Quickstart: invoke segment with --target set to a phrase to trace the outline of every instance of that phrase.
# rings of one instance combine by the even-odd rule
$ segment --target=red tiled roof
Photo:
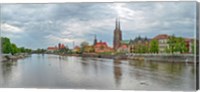
[[[49,47],[46,49],[51,50],[57,50],[59,48],[55,47]]]
[[[158,40],[159,39],[167,39],[169,36],[166,34],[159,34],[161,35],[157,35],[157,36],[152,39],[154,39]]]
[[[97,42],[95,45],[95,47],[98,46],[96,47],[101,46],[106,46],[107,48],[107,43],[105,42]]]
[[[191,38],[184,38],[186,42],[187,40],[188,42],[194,40]]]
[[[120,48],[124,49],[128,48],[127,45],[122,45]]]

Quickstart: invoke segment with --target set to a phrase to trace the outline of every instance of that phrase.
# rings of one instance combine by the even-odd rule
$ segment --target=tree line
[[[33,50],[23,47],[17,47],[17,45],[13,43],[11,43],[10,39],[6,37],[1,37],[0,39],[2,43],[2,52],[5,54],[10,54],[14,55],[18,53],[31,53],[32,51]]]

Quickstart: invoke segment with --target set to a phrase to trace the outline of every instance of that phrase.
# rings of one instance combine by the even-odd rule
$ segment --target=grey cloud
[[[1,4],[1,23],[6,23],[11,25],[16,26],[24,30],[24,34],[19,34],[21,38],[12,38],[13,41],[21,46],[26,46],[32,48],[45,48],[50,45],[58,43],[57,41],[49,43],[48,35],[53,35],[58,39],[62,39],[66,38],[73,39],[78,38],[86,40],[92,43],[93,39],[93,34],[97,34],[99,40],[107,41],[111,46],[112,44],[113,32],[115,24],[115,19],[118,15],[116,10],[110,8],[109,6],[112,6],[113,3],[67,3],[63,4]],[[128,16],[130,18],[121,18],[121,22],[123,34],[123,39],[128,39],[133,38],[139,35],[150,37],[155,36],[160,33],[165,33],[178,35],[186,37],[193,37],[193,33],[195,22],[195,17],[196,3],[192,2],[188,3],[184,2],[139,2],[135,3],[126,3],[123,7],[132,11],[139,13],[137,16],[133,14]],[[78,27],[71,26],[71,24],[77,24]],[[36,43],[30,45],[29,42]],[[81,35],[78,35],[78,31]],[[8,36],[11,37],[11,35]]]

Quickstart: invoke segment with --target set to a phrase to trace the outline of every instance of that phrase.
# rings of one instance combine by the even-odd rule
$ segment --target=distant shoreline
[[[86,53],[82,54],[70,54],[72,55],[68,54],[69,55],[65,54],[60,56],[71,56],[86,57],[104,58],[111,59],[129,60],[147,61],[151,61],[166,62],[184,63],[195,63],[194,61],[195,59],[193,58],[195,58],[193,54],[143,54],[127,55],[104,55],[92,53]],[[197,63],[199,62],[197,61],[196,61]]]
[[[183,63],[195,63],[194,61],[195,59],[194,60],[194,55],[190,54],[135,54],[129,55],[125,54],[113,55],[107,55],[92,53],[85,53],[81,54],[53,54],[56,55],[63,56],[67,56],[84,57],[90,57],[99,58],[114,59],[125,60],[129,60],[146,61],[151,61],[162,62],[166,62]],[[15,55],[3,55],[1,61],[5,61],[16,60],[27,57],[31,54],[25,53],[21,53],[23,54]],[[196,61],[196,63],[200,63],[197,61]]]

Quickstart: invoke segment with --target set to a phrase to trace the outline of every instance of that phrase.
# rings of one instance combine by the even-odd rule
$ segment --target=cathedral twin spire
[[[120,27],[120,22],[119,18],[120,17],[116,18],[116,20],[115,24],[116,22],[115,27],[113,40],[113,47],[115,51],[121,46],[122,37],[122,33]],[[95,45],[97,43],[97,39],[95,34],[94,37],[94,41],[93,45]]]
[[[116,18],[116,25],[115,23],[116,26],[114,32],[113,45],[114,50],[116,51],[121,45],[122,37],[122,33],[120,27],[120,22],[119,18],[120,17]]]

